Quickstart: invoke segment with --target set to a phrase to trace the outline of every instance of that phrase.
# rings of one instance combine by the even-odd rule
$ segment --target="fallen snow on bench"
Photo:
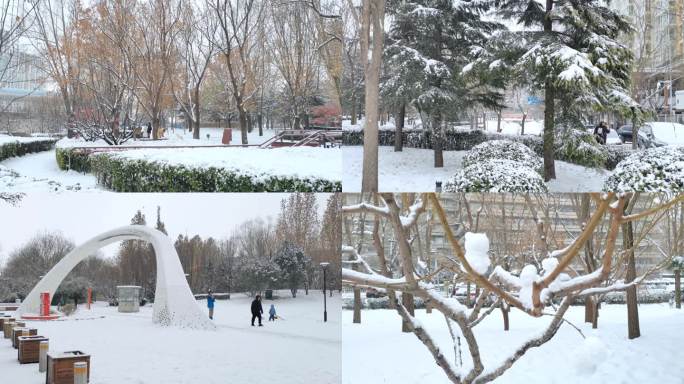
[[[120,158],[165,163],[172,165],[183,165],[187,167],[198,168],[214,167],[227,169],[257,177],[282,176],[296,177],[301,179],[314,178],[332,181],[342,181],[342,154],[340,148],[296,147],[264,149],[258,148],[234,148],[191,148],[169,149],[137,149],[119,152],[112,152],[111,155]]]

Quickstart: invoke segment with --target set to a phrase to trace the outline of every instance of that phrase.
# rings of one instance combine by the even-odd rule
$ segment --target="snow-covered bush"
[[[3,144],[0,144],[0,161],[4,160],[11,157],[18,157],[26,154],[51,150],[57,140],[48,138],[41,140],[23,142],[17,141],[7,142]]]
[[[538,156],[529,148],[523,144],[507,140],[495,140],[485,142],[474,147],[464,156],[462,164],[464,168],[474,165],[479,164],[491,159],[504,159],[518,162],[531,168],[543,175],[543,160]]]
[[[457,174],[447,181],[443,188],[444,192],[522,192],[536,193],[547,192],[547,187],[539,173],[527,166],[518,162],[504,159],[490,159],[480,163],[473,164],[460,170]]]
[[[618,164],[613,174],[605,181],[603,189],[607,191],[634,191],[653,192],[666,191],[679,192],[684,191],[684,148],[672,147],[660,147],[634,153]]]
[[[93,172],[97,177],[100,185],[118,192],[265,192],[338,192],[342,190],[341,182],[310,178],[304,179],[288,176],[261,176],[235,172],[229,169],[212,167],[198,168],[141,160],[124,159],[110,154],[98,154],[90,155],[80,152],[76,149],[58,148],[56,152],[58,166],[63,170],[72,169],[81,172]]]
[[[619,163],[635,152],[630,148],[632,147],[610,145],[605,147],[607,151],[607,159],[605,164],[605,168],[609,170],[614,170]]]
[[[279,267],[282,272],[281,280],[285,282],[293,297],[296,297],[297,290],[306,277],[306,269],[311,260],[309,257],[305,256],[302,248],[291,242],[285,241],[276,254],[275,262]]]
[[[608,152],[604,146],[597,143],[593,135],[588,132],[575,129],[565,129],[556,136],[555,141],[555,158],[564,161],[589,167],[604,168],[608,158]]]

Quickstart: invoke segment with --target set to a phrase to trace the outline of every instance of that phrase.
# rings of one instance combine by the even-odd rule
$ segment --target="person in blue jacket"
[[[214,310],[215,299],[213,295],[211,290],[209,290],[208,293],[207,300],[207,304],[209,311],[209,318],[213,320],[213,316]]]
[[[271,304],[269,311],[269,321],[275,321],[276,317],[276,310],[273,304]]]

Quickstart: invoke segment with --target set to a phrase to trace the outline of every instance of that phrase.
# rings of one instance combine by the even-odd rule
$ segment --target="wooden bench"
[[[35,363],[39,363],[40,349],[40,342],[45,341],[49,341],[49,339],[42,336],[35,335],[33,336],[20,336],[18,339],[18,360],[20,364]]]
[[[12,344],[13,348],[18,349],[19,344],[18,343],[18,338],[22,336],[23,336],[23,331],[28,331],[28,336],[33,336],[37,335],[37,329],[33,328],[21,327],[14,327],[12,333]]]
[[[88,368],[87,375],[89,379],[91,369],[90,360],[90,355],[84,353],[80,351],[70,351],[61,353],[49,352],[47,355],[47,367],[46,384],[73,384],[74,380],[74,362],[86,362]]]

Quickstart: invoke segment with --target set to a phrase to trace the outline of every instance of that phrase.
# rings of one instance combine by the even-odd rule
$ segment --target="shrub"
[[[521,143],[515,142],[508,140],[493,140],[475,146],[464,156],[462,164],[464,168],[481,163],[491,159],[504,159],[518,162],[531,168],[543,175],[543,160],[538,156],[528,147]]]
[[[56,142],[56,139],[43,139],[41,140],[26,142],[8,142],[4,144],[0,144],[0,161],[4,160],[11,157],[18,157],[26,154],[51,150]]]
[[[621,192],[626,191],[655,192],[684,192],[684,148],[672,147],[660,147],[637,152],[629,156],[618,164],[613,174],[604,183],[604,190]]]
[[[61,170],[74,170],[80,172],[87,173],[91,171],[90,159],[87,153],[70,148],[56,148],[56,159],[58,166]]]
[[[607,151],[607,159],[605,165],[606,169],[610,170],[614,170],[618,164],[629,156],[635,152],[629,147],[623,146],[611,146],[613,145],[605,147]]]
[[[444,185],[444,192],[511,192],[534,193],[547,192],[547,187],[539,173],[533,169],[518,162],[504,159],[490,159],[463,168]]]
[[[605,167],[608,157],[608,152],[605,146],[598,144],[591,133],[575,129],[566,129],[557,135],[555,139],[555,158],[564,161],[589,167],[600,168]]]

